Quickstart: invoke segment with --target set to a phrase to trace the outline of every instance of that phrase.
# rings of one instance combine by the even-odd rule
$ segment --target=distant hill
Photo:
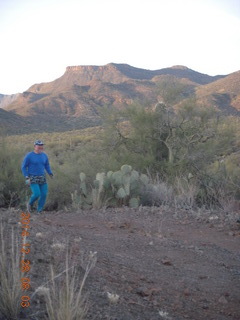
[[[212,105],[217,107],[226,114],[240,115],[240,71],[237,71],[223,78],[216,81],[203,86],[196,87],[196,94],[197,100],[208,105]]]
[[[104,66],[73,66],[67,67],[65,73],[59,78],[51,82],[32,85],[29,89],[18,96],[16,100],[4,107],[5,111],[10,111],[12,115],[16,115],[21,116],[21,120],[27,121],[26,132],[37,131],[62,131],[76,129],[98,125],[101,123],[99,112],[103,106],[110,106],[114,108],[122,108],[136,101],[146,103],[150,106],[155,104],[160,101],[165,101],[173,105],[186,98],[196,94],[197,98],[208,103],[211,103],[212,94],[218,94],[216,84],[223,83],[226,90],[225,94],[231,94],[231,101],[226,107],[230,113],[239,108],[238,87],[236,82],[234,95],[227,90],[233,85],[229,83],[237,76],[233,74],[226,76],[217,76],[213,77],[205,74],[200,73],[183,66],[175,66],[168,68],[157,70],[147,70],[133,67],[126,64],[117,64],[111,63]],[[222,108],[226,96],[217,96],[214,103]]]
[[[18,93],[16,94],[8,95],[0,94],[0,108],[3,108],[7,106],[13,102],[13,101],[17,99],[20,94]]]
[[[0,134],[23,134],[31,130],[31,126],[25,118],[12,112],[9,112],[4,110],[0,108]]]
[[[113,64],[120,72],[129,78],[143,80],[151,80],[155,77],[163,75],[171,75],[177,78],[182,79],[187,79],[198,84],[206,84],[221,78],[225,76],[216,76],[212,77],[208,75],[199,73],[184,66],[179,65],[171,67],[172,68],[166,68],[158,70],[154,70],[154,71],[137,68],[131,66],[126,64]]]

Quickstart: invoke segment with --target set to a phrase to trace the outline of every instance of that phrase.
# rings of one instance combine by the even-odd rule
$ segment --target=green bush
[[[21,149],[17,147],[12,146],[8,146],[6,142],[2,141],[0,144],[0,206],[8,207],[21,205],[26,198],[27,193],[27,189],[25,186],[23,177],[20,168],[21,161],[23,157],[23,153]]]
[[[107,205],[128,205],[135,206],[140,203],[147,205],[160,205],[168,202],[189,203],[188,205],[221,205],[224,191],[227,198],[240,199],[239,172],[239,166],[240,128],[238,119],[232,118],[221,118],[212,110],[200,108],[190,101],[176,111],[162,104],[156,104],[155,109],[138,106],[127,108],[124,112],[115,114],[107,113],[108,121],[104,128],[92,128],[67,132],[35,134],[4,137],[0,137],[0,206],[8,207],[13,206],[23,206],[30,195],[30,189],[26,187],[21,171],[21,163],[25,154],[33,149],[33,140],[40,138],[46,142],[45,151],[48,155],[55,179],[48,179],[49,185],[49,193],[46,205],[46,209],[60,209],[71,206],[76,209],[80,208],[99,207]],[[129,193],[129,172],[125,172],[124,178],[117,173],[123,164],[128,162],[135,170],[152,176],[151,182],[144,188],[144,192],[135,194],[131,188]],[[81,172],[86,172],[86,177],[83,183],[79,176]],[[188,181],[189,174],[193,175],[192,180]],[[156,177],[160,177],[160,182],[156,182]],[[173,200],[173,194],[179,196]],[[188,190],[191,195],[187,196]]]

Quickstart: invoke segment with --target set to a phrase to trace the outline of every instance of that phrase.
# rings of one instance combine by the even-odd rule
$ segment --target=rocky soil
[[[206,212],[194,212],[164,208],[143,208],[136,209],[125,208],[87,211],[44,212],[41,216],[31,212],[29,240],[32,249],[28,256],[32,266],[29,275],[31,282],[30,296],[40,287],[48,281],[49,267],[52,263],[59,273],[65,270],[66,247],[70,250],[69,265],[75,265],[79,276],[83,277],[89,252],[97,256],[97,262],[88,275],[83,291],[88,303],[88,312],[85,319],[104,320],[182,320],[186,319],[197,320],[240,320],[240,225],[237,221],[240,213],[229,214]],[[21,210],[0,210],[0,214],[4,227],[4,235],[6,239],[10,236],[12,227],[17,236],[21,231]],[[21,319],[42,320],[45,316],[45,302],[39,291],[32,296],[30,307],[21,311]]]

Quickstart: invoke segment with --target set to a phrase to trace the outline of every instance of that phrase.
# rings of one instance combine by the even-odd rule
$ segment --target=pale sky
[[[170,67],[174,65],[182,65],[199,72],[211,75],[227,74],[240,70],[240,0],[0,0],[0,94],[10,94],[26,91],[32,84],[53,81],[64,73],[67,66],[76,65],[104,65],[108,63],[126,63],[135,67],[154,70]]]

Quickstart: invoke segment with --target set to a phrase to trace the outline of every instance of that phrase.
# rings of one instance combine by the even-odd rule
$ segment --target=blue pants
[[[32,193],[29,203],[31,205],[33,205],[35,201],[39,199],[38,204],[37,211],[40,212],[43,210],[44,205],[46,201],[48,191],[48,187],[47,183],[43,184],[38,184],[32,183],[34,184],[30,184],[30,186]]]

